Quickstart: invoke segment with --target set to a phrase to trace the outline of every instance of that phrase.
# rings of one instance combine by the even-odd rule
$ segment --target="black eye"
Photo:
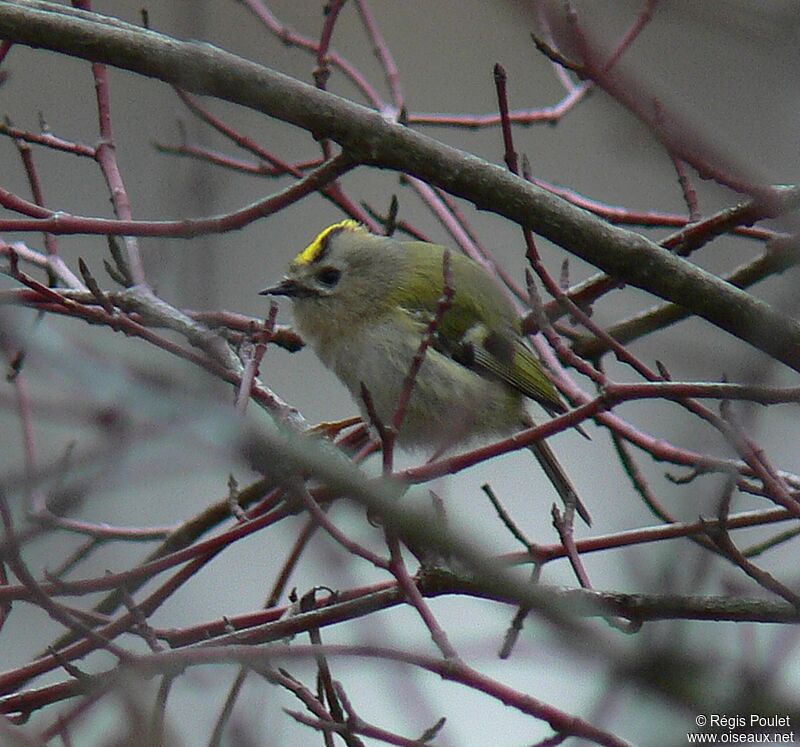
[[[339,281],[341,274],[341,270],[331,267],[327,267],[321,269],[316,275],[317,280],[322,284],[329,287],[334,287]]]

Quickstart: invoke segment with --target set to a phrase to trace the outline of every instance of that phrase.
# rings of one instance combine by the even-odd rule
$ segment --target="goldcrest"
[[[296,326],[326,366],[333,370],[357,402],[365,419],[369,418],[362,395],[362,385],[368,390],[376,416],[385,424],[391,424],[406,377],[444,289],[443,246],[374,235],[354,220],[344,220],[325,229],[294,259],[280,284],[260,292],[265,295],[281,295],[291,297]],[[507,434],[533,425],[525,404],[527,398],[537,401],[551,414],[565,411],[564,403],[522,334],[521,321],[509,299],[478,263],[452,251],[449,257],[453,301],[440,320],[416,378],[396,441],[403,447],[442,450],[475,437]],[[576,506],[585,520],[590,520],[563,470],[544,440],[531,447],[564,501]]]

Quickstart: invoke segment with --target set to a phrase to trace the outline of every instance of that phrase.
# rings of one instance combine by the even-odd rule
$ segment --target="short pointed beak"
[[[298,282],[289,278],[284,278],[281,282],[274,286],[265,289],[259,292],[259,295],[286,296],[290,297],[300,295],[302,292],[302,288]]]

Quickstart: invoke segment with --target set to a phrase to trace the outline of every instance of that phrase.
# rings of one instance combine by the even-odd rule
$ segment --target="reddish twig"
[[[291,486],[291,492],[301,500],[306,509],[319,527],[325,531],[337,542],[351,554],[366,560],[377,568],[384,570],[390,570],[390,561],[378,555],[362,545],[349,538],[343,531],[336,527],[304,485],[297,482]]]
[[[449,660],[459,660],[458,654],[450,642],[446,633],[439,623],[429,607],[425,602],[413,579],[409,575],[402,557],[401,546],[395,534],[387,530],[386,537],[391,559],[389,569],[396,580],[407,602],[416,610],[429,632],[433,641],[444,657]]]
[[[729,515],[730,503],[734,486],[733,481],[729,481],[720,508],[718,520],[714,526],[707,525],[706,530],[708,535],[723,554],[759,585],[784,599],[800,610],[800,596],[769,573],[760,568],[744,556],[735,545],[729,535],[727,525]]]
[[[704,178],[709,178],[740,193],[746,193],[769,202],[776,196],[770,188],[756,183],[747,173],[706,139],[702,137],[684,121],[680,121],[674,112],[668,112],[661,104],[655,105],[654,98],[640,86],[620,74],[618,70],[612,75],[579,22],[577,13],[569,2],[567,8],[567,19],[572,42],[580,54],[580,75],[591,80],[641,121],[662,144],[669,153],[691,165]]]
[[[244,412],[251,395],[252,389],[259,372],[260,365],[272,337],[278,310],[277,304],[271,302],[269,312],[261,330],[255,335],[254,339],[245,341],[240,348],[240,356],[244,364],[244,369],[241,376],[241,382],[237,390],[235,408],[240,412]]]
[[[137,663],[138,667],[161,671],[172,671],[173,667],[181,669],[203,663],[230,662],[256,662],[277,658],[301,659],[312,658],[322,652],[327,656],[365,657],[406,664],[436,675],[447,681],[458,683],[491,697],[514,709],[548,723],[554,730],[587,739],[606,747],[627,747],[627,743],[606,731],[597,728],[580,718],[549,705],[523,692],[510,687],[461,662],[437,659],[407,652],[371,646],[307,646],[297,645],[279,650],[272,648],[260,655],[258,651],[246,646],[233,646],[222,649],[205,647],[193,650],[162,652],[141,657]]]
[[[686,171],[684,162],[677,158],[671,158],[678,177],[679,184],[688,209],[688,220],[689,224],[695,223],[701,220],[702,217],[699,209],[697,196],[696,192]]]
[[[94,648],[101,648],[110,652],[121,662],[131,661],[131,656],[106,637],[96,632],[76,615],[52,599],[42,585],[38,583],[22,560],[11,518],[11,514],[4,496],[0,493],[0,516],[4,529],[5,562],[30,594],[30,598],[54,620],[89,641]],[[60,666],[62,662],[56,661],[54,666]]]
[[[392,103],[399,114],[404,106],[402,89],[399,71],[392,54],[381,33],[374,15],[365,0],[356,0],[356,6],[364,26],[369,36],[373,46],[373,50],[381,65],[389,90]]]
[[[402,426],[416,379],[425,357],[427,350],[433,341],[434,337],[444,315],[450,307],[456,290],[453,284],[449,252],[446,248],[443,253],[443,278],[442,295],[439,300],[433,317],[429,322],[405,379],[392,420],[392,427],[396,433]]]
[[[259,161],[252,161],[234,157],[200,145],[184,143],[177,145],[171,145],[163,143],[153,143],[158,151],[168,154],[192,158],[233,171],[260,176],[274,177],[287,173],[281,168]],[[318,167],[322,163],[322,159],[316,158],[289,164],[291,169],[305,172],[312,168]]]
[[[451,304],[456,290],[453,285],[449,250],[445,249],[442,256],[443,264],[443,278],[442,295],[437,303],[436,309],[424,332],[403,383],[392,419],[390,427],[384,429],[382,437],[385,458],[384,465],[387,469],[391,469],[393,449],[395,440],[402,426],[418,375],[424,361],[428,349],[432,343],[442,319]]]
[[[288,187],[272,196],[230,213],[214,217],[171,221],[156,221],[118,220],[69,215],[45,209],[28,202],[0,188],[0,206],[32,217],[27,219],[0,219],[0,231],[47,231],[57,234],[92,234],[134,236],[154,236],[184,238],[239,229],[259,219],[283,209],[354,168],[356,164],[346,154],[340,154]]]
[[[13,139],[43,146],[53,150],[69,153],[81,157],[95,159],[95,150],[92,146],[55,136],[48,132],[34,133],[14,126],[7,122],[0,121],[0,134],[9,136]]]
[[[100,63],[92,63],[92,71],[95,83],[100,138],[95,150],[95,158],[107,183],[115,215],[123,221],[133,221],[133,215],[130,201],[117,160],[112,123],[108,75],[106,66]],[[125,235],[126,259],[133,283],[137,285],[146,285],[146,279],[138,242],[135,237]],[[92,9],[90,0],[73,0],[73,6],[89,11]]]
[[[84,656],[97,649],[100,644],[94,641],[100,641],[103,645],[130,629],[139,615],[149,617],[184,584],[192,578],[214,558],[227,544],[217,544],[212,549],[202,554],[194,553],[194,558],[190,562],[138,603],[136,616],[129,612],[115,619],[88,635],[59,649],[59,655],[63,661],[71,661]],[[39,658],[13,671],[0,674],[0,693],[5,694],[18,687],[31,678],[52,670],[61,664],[47,659]],[[284,509],[269,515],[269,524],[286,515]],[[254,520],[235,528],[249,528],[260,521]],[[42,589],[46,593],[47,584],[41,584]]]
[[[289,46],[295,46],[316,54],[318,50],[318,42],[312,38],[303,36],[280,21],[266,6],[262,0],[242,0],[242,2],[266,28],[285,44]],[[357,68],[336,52],[329,52],[328,57],[329,64],[340,69],[343,73],[356,87],[371,105],[380,110],[381,100],[373,87]]]

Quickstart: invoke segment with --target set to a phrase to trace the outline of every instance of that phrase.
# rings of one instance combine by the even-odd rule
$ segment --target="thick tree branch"
[[[355,159],[367,165],[405,172],[472,202],[480,209],[490,210],[535,231],[618,279],[680,305],[800,372],[800,325],[759,300],[662,249],[645,237],[609,224],[493,164],[385,119],[381,114],[204,43],[186,42],[110,19],[35,0],[19,0],[14,3],[0,3],[0,38],[108,64],[172,83],[195,93],[215,96],[262,112],[310,131],[317,139],[328,138],[338,143]],[[797,204],[798,189],[774,191],[777,213]]]
[[[538,588],[545,599],[568,610],[571,615],[588,618],[614,615],[641,622],[663,620],[691,620],[790,624],[800,622],[800,610],[786,601],[753,597],[701,596],[694,594],[630,594],[612,591],[566,588],[542,585]],[[281,607],[259,613],[248,612],[241,615],[207,621],[181,629],[156,629],[155,634],[172,648],[178,648],[213,639],[215,645],[245,644],[261,645],[301,633],[312,627],[320,629],[346,621],[361,618],[376,611],[390,609],[405,602],[404,592],[396,583],[386,588],[362,593],[350,592],[341,599],[333,598],[319,600],[313,609],[301,614],[287,614],[287,608]],[[514,605],[519,604],[519,598],[501,593],[475,579],[467,578],[443,569],[429,568],[416,577],[415,582],[421,594],[426,598],[455,595],[462,595]]]

